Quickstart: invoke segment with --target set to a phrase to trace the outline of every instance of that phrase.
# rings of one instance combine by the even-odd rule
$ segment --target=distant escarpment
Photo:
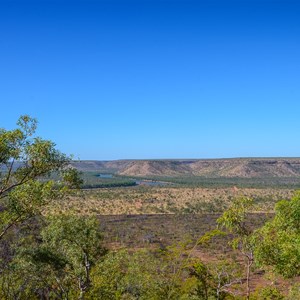
[[[214,177],[226,177],[230,178],[234,177],[249,178],[278,177],[300,177],[300,158],[236,158],[234,159],[218,159],[166,160],[126,160],[104,161],[74,161],[72,165],[82,171],[88,171],[112,173],[119,175],[140,177],[153,176],[201,176],[213,178]]]

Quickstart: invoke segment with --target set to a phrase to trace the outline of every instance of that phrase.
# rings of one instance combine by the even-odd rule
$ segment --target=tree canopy
[[[81,184],[81,180],[77,171],[68,167],[70,158],[55,148],[55,144],[52,141],[43,139],[35,135],[37,127],[37,120],[27,115],[22,115],[17,122],[18,128],[12,130],[0,129],[0,205],[1,209],[0,214],[0,240],[11,227],[39,213],[41,209],[46,202],[60,197],[64,194],[66,187],[77,187]],[[54,172],[58,173],[62,180],[60,183],[49,180],[49,176]]]
[[[300,275],[300,194],[298,191],[290,201],[284,200],[277,203],[275,207],[275,217],[256,232],[255,253],[259,263],[263,265],[267,265],[273,267],[276,272],[288,278],[298,276]]]

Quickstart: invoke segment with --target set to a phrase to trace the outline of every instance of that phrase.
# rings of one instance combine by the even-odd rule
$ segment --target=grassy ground
[[[188,214],[178,215],[172,214],[123,215],[113,215],[99,216],[103,232],[105,237],[105,241],[109,244],[115,244],[120,247],[131,248],[142,248],[151,245],[156,248],[159,247],[165,247],[182,242],[189,241],[192,243],[207,232],[216,228],[217,224],[216,221],[221,214],[214,214],[207,213],[203,214]],[[270,218],[273,214],[255,213],[249,216],[249,220],[254,228],[260,226],[266,220]],[[215,238],[212,247],[206,247],[204,250],[211,252],[213,248],[215,251],[223,250],[227,247],[228,237]]]
[[[216,228],[216,220],[229,205],[234,198],[244,196],[255,199],[256,207],[248,221],[255,229],[272,216],[272,210],[276,202],[282,199],[289,199],[294,191],[289,189],[255,188],[241,188],[234,187],[222,188],[162,187],[137,186],[133,187],[107,188],[78,191],[68,198],[51,204],[45,210],[49,215],[63,212],[86,215],[97,214],[100,220],[105,245],[110,249],[126,248],[132,251],[143,248],[153,251],[162,250],[173,245],[178,248],[181,243],[187,242],[191,245],[200,237],[207,232]],[[207,246],[199,246],[194,249],[192,255],[208,263],[214,263],[225,257],[237,262],[244,271],[243,257],[239,253],[232,250],[228,244],[230,236],[215,237]],[[265,270],[253,269],[253,277],[251,283],[251,289],[253,290],[260,286],[275,285],[284,292],[292,282],[277,277],[275,281]],[[296,277],[295,282],[300,281]],[[241,287],[246,284],[242,282]]]
[[[102,231],[104,234],[104,240],[108,248],[113,249],[125,248],[134,251],[141,248],[148,249],[153,252],[162,250],[173,245],[178,248],[180,244],[186,243],[190,245],[194,245],[196,240],[207,232],[216,228],[216,221],[220,214],[212,214],[207,213],[203,214],[166,215],[164,214],[144,215],[127,215],[99,216],[101,223]],[[232,237],[229,235],[214,237],[207,245],[198,246],[192,250],[191,257],[196,257],[209,264],[216,264],[224,258],[230,259],[240,265],[241,270],[244,270],[244,257],[237,251],[233,251],[229,244]],[[252,271],[251,280],[251,290],[264,286],[275,286],[283,292],[287,292],[288,288],[292,283],[299,282],[299,278],[289,280],[276,276],[277,279],[265,270],[253,267]],[[272,217],[272,214],[256,213],[249,215],[248,222],[255,228],[260,227],[264,222]],[[244,281],[236,286],[237,289],[245,290],[245,279]]]
[[[247,188],[239,189],[235,187],[231,188],[202,188],[180,187],[160,187],[138,186],[139,187],[115,188],[110,188],[86,190],[75,193],[67,199],[56,202],[46,208],[47,213],[51,213],[72,212],[78,214],[94,214],[109,215],[132,214],[177,214],[200,213],[216,213],[221,212],[228,207],[233,198],[244,196],[254,198],[256,205],[255,211],[266,212],[271,211],[278,200],[285,199],[289,199],[292,195],[294,190],[286,189],[273,189],[269,188],[263,189]]]

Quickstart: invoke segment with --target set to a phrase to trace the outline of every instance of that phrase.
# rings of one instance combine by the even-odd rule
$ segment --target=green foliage
[[[252,296],[251,299],[256,300],[282,300],[286,298],[283,295],[276,287],[272,286],[269,286],[258,289]],[[294,299],[296,299],[295,297]]]
[[[64,289],[60,283],[63,278],[66,285],[65,271],[70,265],[68,260],[58,250],[49,247],[35,236],[41,225],[38,220],[46,204],[51,201],[60,199],[66,196],[69,188],[78,187],[80,182],[79,175],[76,170],[68,169],[70,158],[56,149],[54,142],[34,136],[37,125],[37,120],[26,115],[20,117],[17,123],[18,128],[13,130],[0,129],[0,236],[0,258],[2,263],[0,269],[0,299],[44,299],[47,294],[51,298],[60,298],[67,295],[68,288]],[[58,182],[52,181],[49,177],[54,173],[64,180]],[[71,280],[66,286],[70,285]]]
[[[171,183],[176,186],[181,187],[191,187],[214,188],[226,188],[235,186],[239,188],[266,188],[279,189],[277,188],[286,189],[295,189],[300,188],[299,177],[276,177],[252,178],[230,177],[217,177],[194,176],[183,175],[181,176],[172,177],[170,176],[154,176],[136,177],[137,181],[143,179],[148,180],[163,181],[161,182]]]
[[[196,278],[197,282],[195,292],[198,297],[198,298],[207,300],[211,294],[211,287],[213,279],[213,278],[208,268],[203,262],[199,260],[194,263],[190,269],[190,274]]]
[[[62,174],[62,178],[64,182],[68,187],[72,188],[76,188],[76,189],[80,188],[83,184],[82,173],[79,173],[76,169],[72,168],[67,168],[69,169],[63,170]]]
[[[275,211],[275,217],[256,232],[256,244],[255,253],[260,264],[265,265],[272,266],[274,270],[285,277],[294,277],[300,275],[300,194],[296,193],[294,197],[289,201],[283,200],[276,204]]]
[[[218,224],[221,226],[226,228],[230,233],[234,233],[242,237],[247,236],[251,234],[251,230],[248,225],[247,227],[246,221],[247,213],[248,215],[250,209],[253,205],[253,200],[245,197],[246,198],[239,198],[234,200],[230,208],[224,212],[222,216],[218,219]]]
[[[143,300],[178,299],[199,299],[195,298],[196,280],[188,275],[178,264],[173,262],[182,250],[174,251],[169,250],[162,255],[143,250],[138,250],[133,253],[123,250],[109,253],[101,265],[97,266],[95,270],[92,274],[94,284],[89,295],[93,295],[92,299],[101,299],[105,300],[116,299],[139,299]]]
[[[129,263],[129,255],[127,251],[123,250],[120,250],[116,252],[109,252],[105,259],[101,264],[97,264],[91,273],[91,277],[94,284],[88,294],[93,299],[101,299],[106,300],[117,299],[121,299],[122,291],[121,282],[127,272],[127,268]]]
[[[197,240],[197,245],[206,245],[215,237],[220,236],[224,236],[225,234],[224,232],[218,229],[215,229],[207,232],[203,235]]]
[[[38,121],[27,116],[22,116],[17,123],[19,127],[14,130],[0,129],[0,299],[95,299],[112,300],[116,299],[153,300],[169,299],[173,300],[193,300],[234,299],[233,291],[237,291],[242,282],[241,278],[246,278],[247,285],[246,296],[250,300],[250,277],[252,265],[256,256],[261,265],[271,266],[279,273],[286,277],[297,277],[300,273],[300,192],[290,201],[282,201],[277,204],[275,218],[254,233],[252,224],[249,224],[249,213],[253,207],[253,200],[248,198],[236,199],[218,220],[218,225],[228,232],[233,250],[239,250],[246,260],[246,276],[242,276],[240,261],[220,255],[207,263],[196,257],[199,248],[210,245],[225,233],[217,229],[207,232],[194,242],[191,240],[171,246],[149,251],[133,249],[133,251],[119,250],[108,253],[104,246],[99,221],[96,217],[80,216],[66,214],[43,217],[41,213],[46,204],[66,196],[69,189],[78,188],[84,184],[76,169],[68,168],[70,158],[55,149],[55,143],[34,136]],[[251,299],[284,299],[281,293],[274,286],[262,288],[251,296]],[[97,184],[119,184],[130,185],[135,181],[127,178],[101,179],[96,178]],[[287,299],[299,299],[299,286],[295,285],[290,291]],[[188,207],[194,211],[201,211],[200,207]],[[216,206],[221,206],[221,202],[216,202]],[[129,197],[127,201],[135,201]],[[115,196],[110,195],[110,201]],[[174,182],[179,182],[178,177]]]
[[[234,298],[233,294],[230,292],[230,288],[235,290],[241,282],[241,275],[242,277],[240,266],[233,261],[224,258],[204,264],[201,260],[196,260],[192,266],[190,271],[192,276],[194,276],[197,280],[197,287],[195,293],[199,299],[207,300],[212,299],[230,299]]]
[[[61,215],[57,216],[51,216],[47,218],[48,224],[41,233],[44,243],[55,249],[60,251],[70,258],[74,259],[74,264],[81,264],[81,261],[84,254],[88,254],[91,261],[94,261],[95,259],[103,254],[103,249],[101,245],[102,236],[99,230],[100,226],[98,219],[94,216],[88,217],[69,215]]]
[[[49,249],[53,249],[58,254],[67,262],[70,270],[70,276],[77,279],[81,297],[90,288],[91,284],[90,273],[91,269],[98,259],[106,253],[106,250],[101,246],[102,236],[99,231],[100,224],[96,217],[85,217],[64,215],[49,217],[49,225],[42,230],[41,235],[45,244]]]
[[[114,175],[114,176],[110,178],[100,177],[98,172],[83,172],[81,176],[83,180],[82,187],[86,189],[100,188],[104,188],[123,187],[136,186],[136,181],[130,178],[122,176],[118,176]]]
[[[70,158],[56,149],[54,143],[34,136],[37,125],[37,120],[26,115],[20,117],[17,123],[19,129],[11,130],[0,129],[0,204],[1,208],[0,217],[0,239],[4,236],[11,227],[39,213],[46,202],[62,196],[66,191],[63,182],[60,186],[46,179],[51,173],[62,171],[67,172],[66,168]],[[71,171],[73,176],[67,176],[69,186],[71,186],[71,180],[79,180],[75,171]]]
[[[42,225],[42,229],[39,236],[35,237],[26,235],[16,245],[16,254],[5,269],[2,276],[0,276],[0,284],[3,288],[3,298],[8,299],[14,299],[13,295],[18,295],[18,297],[25,299],[71,299],[78,298],[83,299],[85,295],[93,285],[93,278],[91,278],[91,273],[95,266],[101,262],[106,250],[102,245],[102,236],[99,230],[99,221],[94,217],[60,216],[55,216],[42,221],[47,225]],[[25,290],[20,287],[26,286]]]
[[[295,284],[290,287],[288,295],[287,294],[286,300],[289,300],[300,299],[300,284],[298,283]]]
[[[250,294],[251,288],[250,289],[251,269],[254,262],[254,248],[253,229],[247,222],[247,216],[250,210],[253,206],[253,200],[249,198],[238,198],[234,200],[230,208],[223,213],[223,214],[217,221],[220,226],[226,228],[230,233],[234,234],[231,244],[233,248],[239,250],[245,259],[246,271],[246,290],[247,300],[251,299],[250,298]]]

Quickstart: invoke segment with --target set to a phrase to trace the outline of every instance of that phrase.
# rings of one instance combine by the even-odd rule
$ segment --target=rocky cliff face
[[[218,177],[238,177],[249,178],[272,177],[300,177],[300,158],[273,158],[275,159],[261,158],[257,159],[253,158],[238,158],[236,159],[218,159],[196,160],[128,160],[106,161],[89,161],[73,162],[73,166],[84,171],[94,171],[115,173],[120,175],[133,176],[180,176],[184,175],[195,176]]]

